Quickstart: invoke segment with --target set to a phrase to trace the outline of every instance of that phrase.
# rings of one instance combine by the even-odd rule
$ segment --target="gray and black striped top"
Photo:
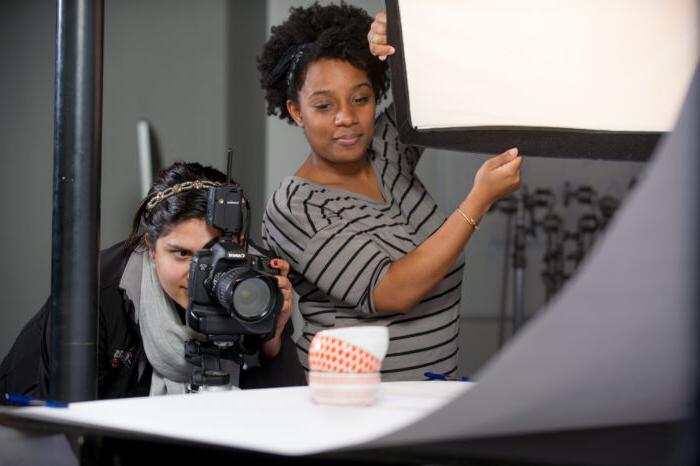
[[[406,314],[389,314],[376,311],[372,300],[373,290],[380,281],[391,263],[414,249],[442,225],[446,219],[413,171],[422,153],[420,149],[400,143],[393,117],[393,107],[389,107],[376,121],[374,139],[367,153],[378,179],[385,203],[351,192],[322,186],[292,175],[284,180],[268,202],[263,222],[263,239],[267,246],[289,262],[292,268],[290,278],[299,297],[299,307],[304,320],[303,334],[296,343],[303,367],[307,368],[307,350],[312,337],[322,329],[363,324],[385,324],[390,330],[390,346],[382,367],[382,380],[422,380],[424,371],[451,373],[457,368],[459,309],[464,260],[462,255],[453,268],[426,298]]]

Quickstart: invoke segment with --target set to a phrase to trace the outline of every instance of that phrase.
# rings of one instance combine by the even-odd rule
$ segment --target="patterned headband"
[[[176,194],[193,190],[201,190],[221,186],[221,183],[207,180],[197,180],[195,181],[190,181],[177,184],[155,194],[147,203],[146,208],[147,213],[149,213],[162,201]]]

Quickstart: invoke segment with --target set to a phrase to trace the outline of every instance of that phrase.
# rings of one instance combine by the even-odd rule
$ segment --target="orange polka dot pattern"
[[[381,367],[381,360],[372,354],[361,348],[351,343],[329,336],[317,334],[312,340],[309,347],[309,369],[313,371],[344,373],[363,373],[378,372]]]

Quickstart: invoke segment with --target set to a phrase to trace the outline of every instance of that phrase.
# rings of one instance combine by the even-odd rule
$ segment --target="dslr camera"
[[[188,286],[189,296],[186,318],[187,325],[196,331],[205,335],[206,341],[192,340],[186,343],[185,352],[190,362],[201,364],[201,370],[194,369],[192,386],[213,385],[223,385],[228,383],[228,375],[220,370],[219,359],[231,359],[242,365],[246,356],[257,353],[261,343],[273,337],[284,300],[276,279],[277,271],[270,267],[270,255],[256,254],[248,252],[248,240],[245,245],[238,244],[237,240],[242,232],[248,233],[244,225],[249,225],[249,210],[242,190],[237,184],[227,184],[209,188],[206,216],[206,223],[222,231],[221,236],[213,239],[194,255],[191,261]],[[256,250],[264,250],[254,245]]]

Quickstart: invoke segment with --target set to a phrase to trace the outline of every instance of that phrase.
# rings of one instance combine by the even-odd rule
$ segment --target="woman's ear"
[[[299,127],[303,128],[304,126],[299,106],[290,99],[286,100],[286,106],[289,113]]]
[[[148,253],[150,259],[153,260],[155,259],[155,244],[151,244],[151,242],[147,234],[144,233],[143,237],[144,241],[145,246],[146,245]]]

